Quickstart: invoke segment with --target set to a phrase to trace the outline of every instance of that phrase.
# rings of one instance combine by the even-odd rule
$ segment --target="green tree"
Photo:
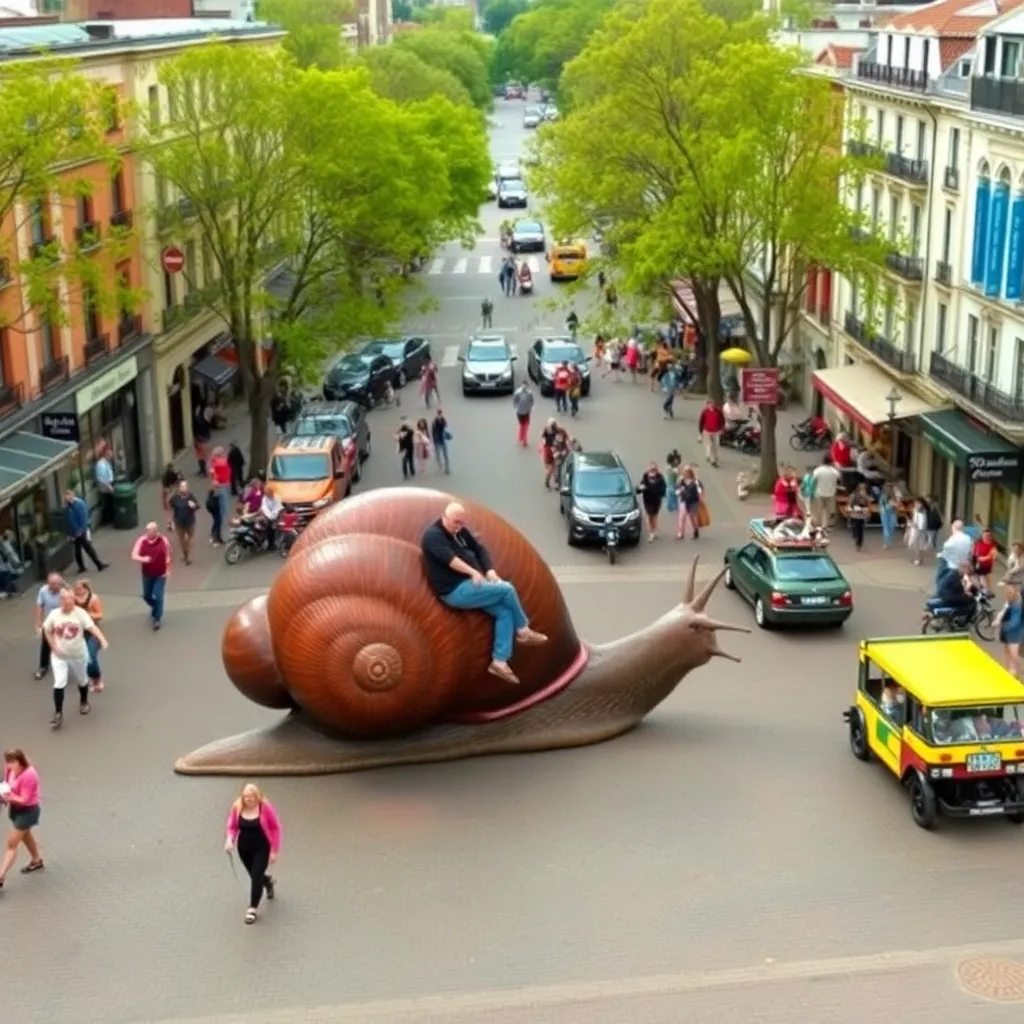
[[[475,21],[473,11],[466,7],[453,8],[431,4],[420,5],[415,19],[428,26],[458,33],[475,33]]]
[[[399,103],[406,103],[426,100],[435,95],[443,96],[457,106],[473,106],[473,101],[461,81],[450,72],[427,64],[411,51],[394,46],[367,48],[361,59],[370,72],[372,85],[378,94]]]
[[[485,30],[496,36],[503,32],[515,18],[529,10],[528,0],[491,0],[491,2],[484,4],[482,10],[482,19]]]
[[[390,270],[442,237],[462,234],[473,221],[480,184],[470,211],[463,198],[466,155],[449,165],[453,138],[486,154],[479,114],[435,96],[424,103],[401,106],[373,92],[366,69],[302,70],[281,50],[221,44],[189,51],[163,65],[160,74],[176,118],[154,122],[143,115],[141,128],[143,157],[180,198],[158,222],[166,237],[202,232],[216,268],[208,300],[226,321],[237,346],[241,377],[252,420],[251,461],[256,467],[266,463],[270,401],[282,374],[305,380],[318,374],[325,359],[360,334],[385,331],[395,312],[394,298],[401,279]],[[263,341],[273,339],[273,359],[266,359]]]
[[[489,77],[487,43],[479,34],[451,31],[444,28],[426,27],[420,30],[399,35],[392,44],[396,48],[412,53],[429,66],[448,72],[456,77],[466,90],[475,106],[483,110],[491,105],[490,81]]]
[[[392,18],[394,22],[408,22],[413,20],[414,10],[413,4],[407,0],[392,0],[391,4]]]
[[[278,25],[289,33],[284,41],[284,48],[292,55],[299,67],[318,67],[325,70],[341,67],[348,61],[349,53],[342,36],[343,25],[346,17],[353,11],[353,0],[259,0],[257,12],[260,19]]]
[[[767,22],[760,18],[732,25],[706,12],[696,0],[651,0],[638,15],[635,9],[617,11],[566,71],[566,87],[572,99],[569,115],[540,138],[541,163],[536,182],[550,201],[554,231],[569,234],[601,221],[615,253],[614,271],[625,293],[648,298],[664,292],[676,278],[693,282],[703,334],[717,343],[719,332],[718,288],[723,281],[742,311],[753,366],[775,367],[796,326],[811,264],[823,265],[867,281],[879,278],[882,246],[856,239],[861,219],[845,202],[840,185],[864,174],[865,162],[842,155],[830,83],[800,73],[801,56],[778,48],[765,36]],[[776,471],[775,406],[764,406],[760,487],[771,487]],[[710,390],[718,391],[716,346],[707,352]]]

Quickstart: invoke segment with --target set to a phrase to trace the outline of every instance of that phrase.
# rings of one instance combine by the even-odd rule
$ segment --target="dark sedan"
[[[396,369],[391,359],[384,355],[368,355],[357,353],[342,355],[328,370],[323,387],[324,398],[330,401],[353,400],[368,408],[374,407],[385,395],[389,386],[393,386]]]
[[[514,253],[533,252],[544,252],[546,248],[546,238],[543,226],[540,222],[527,220],[518,220],[513,224],[511,248]]]
[[[581,394],[588,397],[591,387],[591,378],[590,357],[586,356],[579,344],[570,337],[537,338],[529,348],[527,367],[528,376],[539,385],[542,395],[549,396],[553,394],[553,382],[555,371],[564,363],[577,366],[581,376]]]
[[[408,380],[419,377],[431,355],[430,341],[422,337],[404,337],[406,338],[380,339],[369,342],[361,348],[360,354],[364,356],[374,356],[383,355],[389,357],[395,368],[395,373],[393,382],[395,387],[403,387]]]

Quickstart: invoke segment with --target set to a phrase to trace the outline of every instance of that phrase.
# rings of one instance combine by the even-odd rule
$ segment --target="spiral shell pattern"
[[[239,691],[255,703],[271,709],[286,709],[295,706],[281,679],[273,653],[267,616],[267,595],[261,595],[244,604],[229,620],[222,635],[222,659],[227,676]]]

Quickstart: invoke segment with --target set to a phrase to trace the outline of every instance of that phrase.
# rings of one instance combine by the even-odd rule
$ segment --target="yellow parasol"
[[[720,356],[721,362],[731,365],[738,366],[743,366],[749,364],[752,360],[751,354],[745,349],[737,347],[732,347],[723,351]]]

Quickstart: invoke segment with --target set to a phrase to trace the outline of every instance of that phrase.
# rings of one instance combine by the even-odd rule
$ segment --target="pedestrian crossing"
[[[492,256],[460,257],[434,258],[428,267],[427,274],[432,276],[447,275],[497,274],[500,263]],[[518,264],[526,263],[532,275],[538,275],[544,267],[542,259],[538,255],[516,256]]]
[[[458,365],[458,360],[460,355],[464,354],[464,346],[458,345],[449,345],[444,348],[439,365],[443,368],[452,368]],[[518,344],[515,342],[510,342],[509,347],[512,357],[518,357]],[[488,333],[485,330],[480,333]],[[493,333],[501,333],[499,330]]]

